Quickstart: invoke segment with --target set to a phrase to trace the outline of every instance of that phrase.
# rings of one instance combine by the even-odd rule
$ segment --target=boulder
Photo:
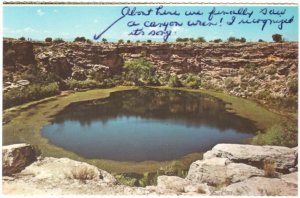
[[[210,185],[216,186],[223,185],[227,185],[236,182],[242,181],[251,177],[256,176],[263,176],[264,172],[255,167],[248,165],[240,163],[232,163],[229,159],[225,158],[209,158],[211,159],[199,160],[192,163],[187,176],[186,179],[188,179],[195,183],[207,183]]]
[[[23,143],[19,144],[15,144],[2,147],[2,155],[3,175],[6,175],[4,176],[12,175],[21,171],[27,166],[33,162],[36,161],[37,158],[35,149],[31,145]]]
[[[278,172],[287,173],[289,172],[289,169],[295,167],[297,160],[296,150],[295,149],[279,146],[261,146],[251,145],[229,144],[218,144],[209,151],[204,154],[204,159],[208,159],[217,157],[226,158],[234,162],[240,163],[244,163],[250,165],[255,166],[259,168],[263,168],[264,161],[269,160],[273,160],[275,163],[276,169]]]
[[[57,158],[47,157],[43,159],[32,164],[24,169],[18,176],[29,175],[33,175],[36,180],[44,180],[42,179],[52,180],[53,182],[57,182],[62,181],[67,179],[83,181],[84,182],[88,180],[99,181],[107,183],[115,184],[116,180],[111,174],[92,165],[82,162],[75,161],[68,158]]]
[[[254,177],[253,177],[246,180],[236,183],[230,185],[222,189],[221,189],[220,193],[216,194],[223,195],[228,195],[259,196],[296,196],[298,193],[297,189],[297,185],[291,184],[288,183],[281,179],[277,178]]]

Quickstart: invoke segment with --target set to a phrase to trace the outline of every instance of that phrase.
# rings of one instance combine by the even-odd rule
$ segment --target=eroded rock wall
[[[79,80],[84,80],[90,75],[96,72],[103,73],[108,76],[121,73],[125,61],[143,57],[154,64],[158,75],[166,73],[171,74],[177,74],[180,78],[183,74],[192,73],[200,76],[203,88],[211,87],[219,88],[224,90],[231,94],[244,97],[261,94],[262,92],[267,91],[274,96],[283,97],[288,95],[290,91],[288,84],[290,81],[297,80],[298,50],[298,43],[293,42],[277,43],[184,43],[139,43],[119,44],[109,43],[105,44],[101,43],[96,43],[92,44],[68,42],[55,44],[40,42],[33,42],[13,40],[4,40],[4,82],[9,81],[15,81],[19,80],[18,71],[22,72],[30,67],[36,66],[46,71],[51,71],[55,73],[63,79],[72,78]]]

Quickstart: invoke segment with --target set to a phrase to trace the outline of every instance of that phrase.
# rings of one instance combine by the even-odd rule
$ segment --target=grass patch
[[[276,165],[275,167],[275,161],[273,160],[265,160],[263,164],[263,168],[265,177],[269,177],[272,178],[277,176],[277,174],[275,169]]]

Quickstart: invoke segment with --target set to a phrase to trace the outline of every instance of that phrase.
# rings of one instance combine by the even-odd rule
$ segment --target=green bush
[[[84,37],[76,37],[73,42],[86,42],[86,38]]]
[[[81,89],[86,89],[101,88],[105,87],[105,84],[102,82],[101,82],[94,80],[86,79],[88,80],[80,81],[72,79],[67,79],[69,80],[65,80],[66,85],[68,89],[76,89],[74,88]]]
[[[26,71],[22,74],[21,73],[21,78],[27,80],[31,83],[36,84],[46,84],[56,82],[58,78],[54,73],[50,72],[43,72],[37,68],[35,67],[31,67],[30,69]]]
[[[49,84],[32,84],[25,87],[23,87],[19,89],[13,89],[8,91],[4,93],[3,97],[3,101],[4,109],[8,108],[28,102],[52,96],[57,95],[60,93],[59,87],[58,87],[57,83],[51,83]]]
[[[137,186],[138,184],[138,180],[136,178],[128,177],[127,177],[123,175],[115,175],[116,180],[121,184],[129,186]]]
[[[52,38],[51,37],[47,37],[46,39],[45,37],[45,42],[50,42],[51,43],[52,42]]]
[[[182,87],[182,83],[181,82],[177,76],[178,75],[174,75],[170,77],[168,82],[168,86],[173,87]]]
[[[155,68],[154,65],[143,58],[141,58],[127,62],[125,62],[124,69],[124,76],[125,80],[133,82],[137,84],[138,85],[153,85],[151,84],[155,81],[157,81],[157,79],[154,79],[155,72]]]
[[[187,74],[187,76],[185,80],[183,81],[183,85],[186,87],[190,88],[194,88],[195,89],[200,87],[201,85],[201,80],[199,76],[192,74]]]
[[[253,144],[264,145],[272,145],[283,146],[292,147],[297,146],[298,142],[297,141],[297,126],[295,126],[289,123],[286,123],[281,125],[279,124],[275,125],[271,128],[267,129],[265,133],[258,132],[258,133],[252,140]]]
[[[298,80],[296,79],[292,79],[294,80],[290,80],[287,85],[288,85],[288,87],[289,93],[293,94],[297,94],[298,92]]]
[[[64,40],[61,38],[55,38],[53,41],[53,43],[64,43]]]

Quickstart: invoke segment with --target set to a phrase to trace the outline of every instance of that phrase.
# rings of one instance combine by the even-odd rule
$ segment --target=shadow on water
[[[52,143],[59,146],[77,153],[82,156],[87,158],[108,159],[120,161],[137,161],[154,160],[158,161],[178,159],[192,152],[206,151],[218,143],[237,143],[247,138],[252,137],[256,129],[253,122],[227,111],[224,102],[216,98],[204,94],[173,90],[162,90],[147,88],[137,90],[125,91],[112,93],[110,97],[103,99],[73,103],[68,106],[54,118],[51,124],[43,128],[42,133]]]

